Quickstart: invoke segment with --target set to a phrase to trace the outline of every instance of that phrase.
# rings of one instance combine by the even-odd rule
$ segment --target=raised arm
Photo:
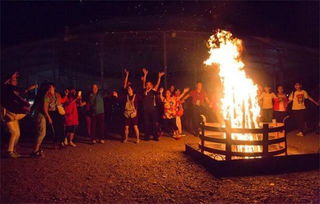
[[[125,76],[123,86],[124,89],[126,89],[128,85],[128,83],[129,71],[126,69],[124,69]]]
[[[163,72],[159,72],[158,75],[158,79],[156,85],[155,85],[153,90],[157,91],[161,82],[162,75],[163,76],[166,74]]]
[[[25,93],[26,93],[35,89],[39,87],[38,86],[37,84],[32,84],[34,85],[30,85],[26,90],[25,88]]]
[[[164,99],[163,94],[164,89],[162,88],[159,89],[160,97],[160,98],[163,103]]]
[[[190,89],[189,88],[185,88],[182,93],[178,98],[178,100],[180,100],[184,97],[189,95],[186,94],[188,93]]]
[[[144,75],[143,75],[142,79],[143,87],[144,90],[146,87],[146,80],[148,72],[149,71],[145,68],[142,69]]]
[[[67,88],[64,93],[65,93],[64,98],[63,96],[62,98],[60,94],[60,101],[61,104],[65,104],[67,102],[69,91]],[[58,95],[57,97],[59,98]]]
[[[82,107],[88,104],[87,103],[86,101],[83,101],[83,99],[81,95],[78,95],[79,99],[79,103],[78,106],[80,107]]]

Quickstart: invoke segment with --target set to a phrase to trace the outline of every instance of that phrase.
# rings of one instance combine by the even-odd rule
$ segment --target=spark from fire
[[[218,30],[209,38],[208,43],[210,57],[204,62],[207,65],[218,65],[219,69],[219,74],[223,89],[223,94],[220,105],[221,113],[225,121],[229,121],[232,128],[259,128],[258,119],[260,112],[257,96],[257,86],[251,79],[247,77],[244,68],[244,64],[241,59],[242,43],[240,39],[233,37],[231,32],[223,30]],[[252,134],[232,134],[232,139],[245,140],[252,140],[254,139]],[[253,146],[242,146],[241,149],[246,152],[250,152],[254,151]]]

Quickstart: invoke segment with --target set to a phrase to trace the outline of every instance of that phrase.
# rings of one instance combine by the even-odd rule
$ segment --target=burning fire
[[[258,119],[260,112],[257,96],[257,87],[251,79],[247,77],[244,68],[244,63],[242,62],[240,54],[242,49],[242,41],[232,36],[232,33],[224,30],[219,30],[209,38],[208,43],[210,56],[204,63],[207,65],[215,64],[219,66],[219,75],[222,83],[223,91],[223,96],[221,100],[221,113],[225,121],[229,121],[232,128],[259,128]],[[243,140],[253,140],[257,138],[252,134],[232,134],[232,139]],[[259,145],[258,147],[246,145],[237,146],[237,151],[246,152],[260,151]]]

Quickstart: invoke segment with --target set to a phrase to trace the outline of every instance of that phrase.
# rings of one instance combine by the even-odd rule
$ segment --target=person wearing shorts
[[[134,130],[136,138],[136,142],[138,145],[139,141],[139,137],[138,118],[138,101],[137,96],[134,92],[134,91],[131,85],[130,87],[128,84],[129,71],[125,70],[125,74],[124,87],[127,91],[127,93],[124,98],[124,110],[123,114],[124,118],[124,132],[123,143],[127,142],[129,134],[129,128],[133,126]]]

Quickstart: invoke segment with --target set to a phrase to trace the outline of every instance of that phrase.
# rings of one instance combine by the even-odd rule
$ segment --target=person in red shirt
[[[205,104],[210,104],[209,100],[206,93],[203,89],[203,85],[201,82],[197,82],[196,87],[195,89],[191,91],[189,95],[187,95],[186,99],[191,96],[191,100],[193,108],[192,112],[193,112],[192,124],[193,128],[193,134],[196,136],[200,135],[199,134],[201,118],[200,115],[204,115],[205,113]]]
[[[64,145],[68,145],[68,144],[73,147],[76,147],[76,145],[73,141],[76,130],[79,124],[78,115],[77,104],[79,103],[80,106],[86,105],[84,104],[86,103],[81,101],[81,92],[78,92],[78,96],[76,91],[73,87],[69,92],[68,88],[65,92],[66,94],[64,105],[65,111],[65,123],[66,137],[64,141]]]
[[[288,99],[284,92],[283,86],[278,86],[277,89],[276,98],[273,99],[273,107],[274,111],[273,114],[273,118],[275,118],[277,122],[283,122],[284,119],[287,115],[287,111]]]

